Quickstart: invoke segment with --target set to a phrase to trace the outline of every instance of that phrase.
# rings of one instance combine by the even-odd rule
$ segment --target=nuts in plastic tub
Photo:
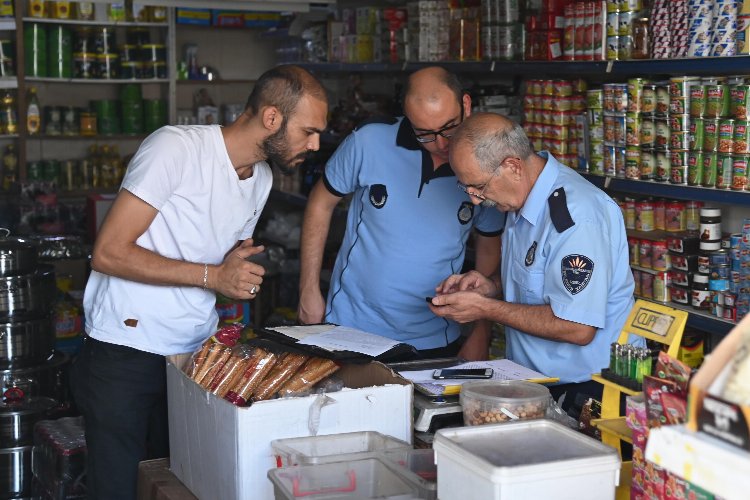
[[[528,419],[543,418],[550,403],[551,397],[549,390],[542,385],[530,382],[520,381],[504,381],[492,380],[463,383],[460,394],[460,403],[463,410],[464,424],[469,426]]]

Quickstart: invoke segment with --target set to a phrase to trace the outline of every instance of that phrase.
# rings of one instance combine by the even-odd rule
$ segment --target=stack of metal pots
[[[66,356],[54,352],[55,335],[54,304],[56,289],[54,267],[37,263],[37,246],[30,240],[12,236],[7,229],[0,228],[0,498],[18,498],[30,495],[31,479],[31,454],[34,423],[48,416],[57,405],[63,382],[63,366],[67,360]]]

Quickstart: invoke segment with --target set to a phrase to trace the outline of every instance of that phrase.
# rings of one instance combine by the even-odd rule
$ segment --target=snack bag
[[[233,347],[240,338],[243,325],[237,324],[223,326],[218,330],[202,344],[201,348],[193,354],[191,361],[186,368],[186,374],[195,381],[199,383],[204,379],[209,369],[212,368],[219,358],[225,347]]]
[[[308,392],[319,382],[337,371],[339,367],[336,363],[330,360],[322,358],[313,358],[308,360],[302,368],[290,379],[280,387],[278,393],[281,397],[286,396],[303,394]]]
[[[255,348],[250,358],[247,362],[241,375],[223,398],[237,406],[245,406],[250,400],[250,398],[255,390],[274,367],[280,356],[274,353],[261,348]]]

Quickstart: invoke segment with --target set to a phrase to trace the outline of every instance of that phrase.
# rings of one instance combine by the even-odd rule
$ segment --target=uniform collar
[[[404,148],[413,151],[420,151],[422,156],[421,175],[421,179],[419,191],[420,196],[424,187],[430,180],[442,177],[454,177],[455,175],[450,166],[447,162],[442,164],[436,169],[434,169],[431,156],[416,139],[412,126],[408,119],[404,115],[399,126],[396,138],[396,146]]]
[[[533,225],[539,220],[540,216],[547,206],[547,201],[558,175],[559,169],[559,164],[555,158],[547,151],[540,151],[537,155],[547,160],[545,165],[535,183],[520,212],[520,215]]]

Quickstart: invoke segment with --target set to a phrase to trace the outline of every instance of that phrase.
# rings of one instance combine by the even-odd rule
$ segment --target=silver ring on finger
[[[256,285],[253,285],[251,289],[249,291],[250,294],[256,294],[257,289]]]

